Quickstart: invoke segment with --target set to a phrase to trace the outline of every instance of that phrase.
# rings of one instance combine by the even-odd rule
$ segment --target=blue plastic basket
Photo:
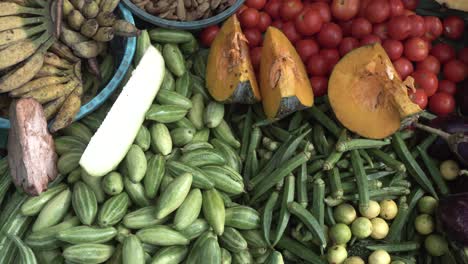
[[[112,78],[102,90],[90,101],[81,107],[79,112],[75,118],[75,120],[79,120],[95,110],[104,103],[113,92],[117,89],[124,77],[132,62],[136,47],[136,37],[128,38],[123,38],[119,37],[114,39],[110,44],[116,62],[120,61],[120,62]],[[120,4],[118,9],[120,17],[134,24],[133,15],[124,5]],[[0,118],[0,129],[10,129],[10,121],[4,118]]]
[[[146,12],[137,6],[130,0],[123,0],[123,2],[131,11],[135,15],[143,20],[152,24],[160,27],[176,29],[185,30],[199,30],[212,25],[221,23],[237,11],[244,2],[244,0],[238,0],[231,6],[227,9],[220,13],[212,17],[205,19],[193,21],[189,21],[185,22],[181,21],[169,20],[154,16]]]

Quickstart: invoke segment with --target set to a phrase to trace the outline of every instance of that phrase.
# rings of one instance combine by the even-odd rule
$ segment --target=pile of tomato
[[[261,54],[262,35],[270,25],[280,29],[295,46],[307,69],[315,96],[321,96],[327,94],[328,78],[335,64],[348,52],[363,45],[379,42],[383,46],[403,80],[409,76],[414,78],[416,90],[410,89],[409,93],[412,100],[424,109],[428,107],[431,112],[440,115],[445,115],[454,111],[456,103],[454,97],[458,84],[465,79],[468,73],[468,48],[464,48],[457,52],[454,47],[444,42],[444,39],[460,40],[463,36],[465,24],[462,18],[455,16],[449,16],[443,19],[433,16],[421,16],[415,13],[419,0],[266,0],[247,0],[237,13],[244,33],[249,42],[251,58],[254,68],[258,70]],[[219,30],[218,26],[205,28],[199,37],[204,45],[209,46]]]

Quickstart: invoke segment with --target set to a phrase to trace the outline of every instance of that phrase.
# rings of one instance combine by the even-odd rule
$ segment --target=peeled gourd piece
[[[231,103],[252,104],[261,100],[261,96],[258,87],[253,67],[251,63],[249,52],[248,42],[245,36],[242,32],[241,27],[236,15],[233,15],[225,22],[216,37],[211,46],[207,64],[206,75],[206,85],[209,92],[216,101],[224,103]]]
[[[262,51],[260,66],[260,83],[262,98],[263,108],[266,115],[269,119],[279,119],[298,110],[313,106],[314,98],[312,88],[303,63],[295,49],[286,36],[279,30],[273,27],[269,27],[265,35]]]
[[[386,53],[380,44],[376,43],[355,49],[342,58],[334,68],[329,79],[328,95],[330,103],[338,120],[348,129],[364,137],[379,139],[389,136],[398,130],[401,125],[401,121],[422,111],[418,105],[413,103],[408,96],[408,87],[403,83]]]

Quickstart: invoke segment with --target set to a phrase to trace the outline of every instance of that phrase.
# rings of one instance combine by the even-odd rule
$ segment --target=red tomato
[[[257,26],[257,27],[261,32],[265,32],[269,26],[270,26],[272,22],[271,17],[267,14],[269,13],[264,12],[260,12],[259,15],[259,22]]]
[[[430,54],[434,56],[443,64],[449,61],[450,60],[455,58],[455,49],[451,46],[447,44],[441,43],[440,43],[433,46],[430,52]]]
[[[416,68],[416,70],[427,70],[437,75],[440,71],[440,63],[437,58],[431,55],[429,55],[423,60],[417,63]]]
[[[411,15],[407,17],[411,20],[410,21],[411,29],[410,36],[415,37],[422,37],[426,32],[426,26],[424,20],[424,18],[418,15]]]
[[[425,70],[415,70],[417,71],[413,72],[411,76],[414,78],[416,88],[420,89],[424,89],[425,93],[429,97],[436,93],[438,86],[438,80],[437,75],[432,72]]]
[[[394,61],[398,59],[402,56],[404,48],[403,44],[400,41],[391,39],[388,39],[383,42],[383,47],[391,60]]]
[[[303,3],[299,0],[284,0],[281,5],[279,10],[281,18],[285,21],[288,21],[293,19],[301,12],[303,8]]]
[[[247,39],[250,48],[254,48],[261,45],[262,41],[262,35],[260,31],[256,28],[249,28],[244,30],[243,31],[243,32]]]
[[[381,23],[385,21],[390,15],[390,6],[387,0],[372,0],[368,5],[366,9],[365,17],[372,23]]]
[[[415,10],[419,3],[419,0],[402,0],[403,4],[406,9]]]
[[[416,62],[424,60],[428,55],[429,54],[429,50],[428,43],[424,40],[421,38],[417,37],[413,37],[405,41],[404,48],[404,53],[406,57],[412,61]]]
[[[334,18],[338,19],[339,20],[346,21],[351,19],[356,16],[359,10],[359,0],[333,0],[331,6],[331,12]]]
[[[214,25],[207,27],[202,30],[199,37],[201,44],[205,46],[206,47],[210,47],[220,29],[217,25]]]
[[[417,104],[421,109],[425,109],[427,107],[428,101],[428,97],[423,89],[415,89],[414,93],[413,90],[409,89],[408,94],[413,103]]]
[[[258,9],[256,10],[261,10],[265,5],[266,4],[266,0],[246,0],[245,3],[245,5],[251,8]]]
[[[337,24],[333,23],[327,23],[323,24],[322,28],[318,34],[317,40],[320,45],[321,46],[327,48],[333,48],[337,47],[340,43],[342,39],[342,33],[341,29]]]
[[[326,77],[320,76],[314,76],[310,78],[310,82],[313,90],[314,96],[315,97],[320,97],[326,94],[328,89],[328,80]]]
[[[371,34],[372,30],[372,25],[367,19],[359,17],[359,18],[354,19],[352,22],[352,26],[351,35],[356,38],[361,38],[367,35]]]
[[[358,14],[358,17],[365,17],[367,7],[372,0],[361,0]]]
[[[310,57],[307,64],[307,70],[310,76],[326,76],[328,73],[328,64],[326,59],[323,55],[319,54],[315,54],[311,56]]]
[[[327,59],[326,60],[328,65],[328,71],[331,72],[333,68],[338,62],[340,58],[340,55],[337,49],[323,49],[318,53]]]
[[[388,0],[390,7],[390,15],[391,17],[401,15],[403,15],[405,7],[404,6],[402,1],[400,0]]]
[[[425,37],[429,40],[432,41],[436,39],[442,34],[443,30],[443,28],[442,23],[438,17],[432,16],[425,16],[424,18],[426,29]]]
[[[240,15],[239,19],[241,24],[244,28],[253,28],[257,26],[260,18],[258,10],[257,10],[253,8],[247,8],[247,9],[243,11]]]
[[[405,80],[413,71],[413,65],[409,60],[404,57],[401,57],[393,62],[394,67],[397,72],[402,80]]]
[[[443,79],[445,80],[440,80],[439,83],[438,92],[444,92],[453,95],[455,95],[457,88],[455,83],[449,80],[447,80]]]
[[[388,27],[387,23],[378,23],[373,25],[373,31],[372,33],[377,36],[383,40],[388,38]]]
[[[458,59],[462,61],[463,63],[468,64],[468,47],[465,47],[461,49],[458,54]]]
[[[343,36],[347,37],[351,36],[352,32],[352,24],[353,20],[348,20],[350,21],[342,21],[338,22],[338,24],[342,30]]]
[[[246,5],[241,5],[239,9],[238,9],[236,13],[239,18],[240,14],[248,8]]]
[[[339,50],[340,56],[344,56],[346,54],[350,51],[358,47],[359,47],[360,43],[359,42],[356,38],[349,37],[345,37],[341,42],[339,48]]]
[[[466,78],[467,74],[467,66],[462,62],[458,60],[454,59],[453,59],[444,64],[443,69],[443,73],[445,78],[456,83],[463,81]]]
[[[320,31],[321,28],[323,23],[322,19],[318,10],[314,9],[306,9],[298,15],[295,20],[295,26],[298,32],[303,35],[308,36],[310,36]]]
[[[445,93],[442,92],[434,94],[430,99],[429,102],[429,107],[430,111],[437,115],[442,116],[447,115],[451,113],[455,110],[456,103],[454,98],[452,95]]]
[[[316,54],[319,52],[319,46],[315,40],[311,39],[304,39],[297,41],[295,45],[297,51],[303,62],[306,63],[311,55]]]
[[[286,36],[293,44],[300,39],[301,39],[301,36],[297,31],[295,27],[293,22],[290,21],[283,24],[282,29],[283,32]]]
[[[398,40],[403,40],[407,38],[410,35],[411,31],[411,21],[408,16],[402,15],[400,16],[392,17],[388,23],[388,34],[390,38]]]
[[[329,5],[323,2],[315,2],[311,4],[310,3],[310,8],[315,9],[317,9],[320,13],[323,22],[326,23],[331,21],[331,11]]]
[[[464,20],[458,16],[449,16],[444,19],[443,24],[443,33],[447,38],[454,39],[459,39],[463,36],[464,28]]]
[[[360,44],[361,46],[366,45],[377,43],[381,43],[382,42],[380,38],[378,36],[370,34],[365,36],[361,39]]]
[[[282,30],[283,26],[283,22],[280,20],[276,20],[272,22],[271,26],[272,26],[281,30]]]
[[[261,59],[262,47],[256,47],[250,50],[250,56],[253,67],[257,72],[259,69]]]
[[[277,19],[280,18],[280,12],[281,2],[282,4],[281,0],[268,0],[264,8],[264,11],[270,15],[273,19]]]

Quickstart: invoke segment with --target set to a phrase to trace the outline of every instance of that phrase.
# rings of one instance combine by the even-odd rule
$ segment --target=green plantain
[[[99,29],[99,25],[96,19],[89,19],[83,23],[80,30],[80,33],[85,36],[90,38],[94,36],[98,30]]]
[[[23,98],[32,98],[42,104],[45,103],[52,101],[62,96],[68,95],[70,93],[79,85],[79,82],[72,80],[68,82],[68,83],[49,86],[44,87],[27,93],[21,96]]]
[[[82,11],[82,12],[85,17],[89,19],[94,18],[98,15],[99,11],[100,11],[99,6],[95,1],[91,0],[87,0],[84,5]]]
[[[40,46],[46,42],[53,41],[49,44],[52,44],[55,39],[50,37],[50,33],[47,31],[39,37],[33,40],[29,39],[11,45],[4,49],[0,51],[0,70],[3,70],[7,68],[15,65],[23,61],[28,58],[35,53]]]
[[[45,16],[49,14],[48,13],[47,9],[43,8],[35,8],[27,7],[20,5],[16,3],[8,2],[0,2],[0,17],[24,14],[28,14],[41,15]]]
[[[63,96],[58,98],[53,101],[48,103],[43,107],[45,116],[46,116],[46,119],[49,120],[57,113],[63,104],[66,98],[66,96]]]
[[[100,12],[96,18],[100,26],[105,27],[112,27],[117,18],[116,17],[112,12]]]
[[[48,76],[46,77],[42,77],[32,80],[20,87],[11,91],[9,94],[13,97],[17,97],[29,92],[35,90],[48,86],[49,86],[66,83],[70,80],[70,76]]]
[[[41,24],[36,26],[30,27],[24,27],[7,30],[0,32],[0,44],[1,46],[11,44],[17,42],[21,40],[24,40],[32,36],[45,31],[48,27],[50,25],[45,24]]]
[[[87,41],[89,39],[77,32],[70,29],[64,25],[62,27],[62,33],[60,36],[60,40],[65,44],[70,47],[75,44],[81,42]]]
[[[54,66],[48,65],[43,65],[41,69],[39,71],[35,76],[37,78],[52,76],[62,76],[62,77],[67,75],[67,71],[65,71]]]
[[[66,127],[72,123],[81,106],[81,97],[82,89],[80,84],[67,98],[61,107],[56,116],[49,130],[53,133],[57,131]]]
[[[102,27],[100,28],[99,28],[95,35],[94,34],[93,39],[99,42],[107,42],[111,41],[114,37],[114,29],[111,27]]]
[[[121,19],[118,20],[117,19],[113,25],[113,27],[115,34],[115,35],[119,36],[128,37],[135,37],[139,35],[140,35],[140,30],[135,27],[135,25],[131,24],[131,23]]]
[[[85,41],[87,42],[82,42],[74,44],[72,48],[74,52],[78,57],[85,58],[93,58],[99,55],[101,49],[99,43],[95,41]]]
[[[44,62],[44,51],[39,51],[27,60],[16,69],[9,72],[0,78],[0,93],[12,91],[17,88],[22,86],[34,78],[34,77],[41,68]]]
[[[69,16],[70,13],[74,10],[74,6],[72,4],[69,0],[63,0],[63,8],[62,6],[63,12],[63,16],[65,17]]]
[[[38,16],[36,17],[31,17],[11,16],[7,16],[3,17],[0,17],[0,33],[3,31],[13,29],[20,28],[24,26],[36,24],[46,21],[47,20],[43,17]]]
[[[73,65],[64,59],[60,58],[59,56],[54,53],[50,52],[45,53],[45,57],[44,61],[46,64],[54,66],[58,68],[65,69],[70,69],[74,66]]]
[[[66,59],[66,60],[71,62],[75,62],[79,61],[79,58],[75,56],[69,47],[58,41],[57,41],[51,46],[49,50],[53,52],[59,56],[60,57]]]
[[[85,21],[85,19],[81,12],[77,10],[72,10],[68,16],[67,15],[67,20],[68,24],[72,29],[76,30],[80,30],[80,29],[82,25]]]

